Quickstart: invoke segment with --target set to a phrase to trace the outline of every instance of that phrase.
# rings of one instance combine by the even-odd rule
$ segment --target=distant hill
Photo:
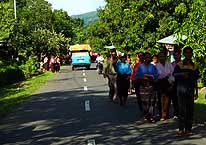
[[[73,18],[79,18],[84,20],[84,25],[87,26],[90,24],[94,23],[98,18],[97,13],[97,11],[94,11],[90,12],[78,15],[72,15]]]

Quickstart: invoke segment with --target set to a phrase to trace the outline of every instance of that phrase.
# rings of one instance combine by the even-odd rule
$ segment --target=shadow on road
[[[145,123],[142,119],[135,102],[135,98],[129,97],[128,107],[122,107],[109,101],[108,97],[106,96],[107,92],[103,91],[93,91],[85,93],[77,89],[74,91],[70,91],[62,92],[64,91],[51,92],[33,95],[29,100],[17,108],[9,115],[1,121],[0,130],[0,145],[5,143],[10,144],[14,143],[19,144],[50,144],[54,143],[59,144],[81,145],[86,143],[88,139],[95,139],[96,144],[104,144],[115,145],[126,144],[130,145],[135,144],[174,144],[185,140],[185,139],[193,141],[206,137],[205,127],[199,127],[194,128],[194,135],[186,138],[180,138],[175,136],[176,123],[173,121],[169,121],[161,123],[151,124]],[[84,101],[90,99],[91,108],[91,112],[85,112],[84,107]],[[190,145],[193,145],[191,141]]]

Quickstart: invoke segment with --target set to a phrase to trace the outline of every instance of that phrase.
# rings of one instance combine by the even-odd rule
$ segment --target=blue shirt
[[[146,74],[153,75],[153,76],[156,80],[159,76],[158,72],[156,68],[153,64],[150,63],[149,66],[147,66],[144,64],[140,64],[140,65],[137,70],[135,74],[135,79],[138,79],[143,77],[145,73]]]
[[[117,73],[120,74],[125,74],[130,75],[132,71],[132,70],[129,63],[128,62],[124,63],[122,63],[119,59],[116,63],[116,67],[115,65]]]

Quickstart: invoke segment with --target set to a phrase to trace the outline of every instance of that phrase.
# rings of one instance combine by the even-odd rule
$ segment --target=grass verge
[[[50,72],[46,72],[42,74],[41,74],[21,83],[17,84],[10,85],[0,89],[0,116],[4,116],[13,108],[18,104],[22,102],[26,99],[28,98],[36,91],[46,82],[56,74]]]
[[[199,93],[199,96],[197,100],[195,100],[194,113],[194,119],[195,123],[201,123],[201,124],[205,122],[206,122],[206,105],[205,94],[201,93]]]

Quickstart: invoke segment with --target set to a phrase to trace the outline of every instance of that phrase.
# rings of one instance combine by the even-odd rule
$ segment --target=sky
[[[97,8],[105,6],[106,2],[103,0],[47,0],[48,2],[52,4],[52,8],[55,9],[62,9],[66,11],[67,11],[70,16],[72,15],[76,15],[81,14],[88,12],[95,11]]]

